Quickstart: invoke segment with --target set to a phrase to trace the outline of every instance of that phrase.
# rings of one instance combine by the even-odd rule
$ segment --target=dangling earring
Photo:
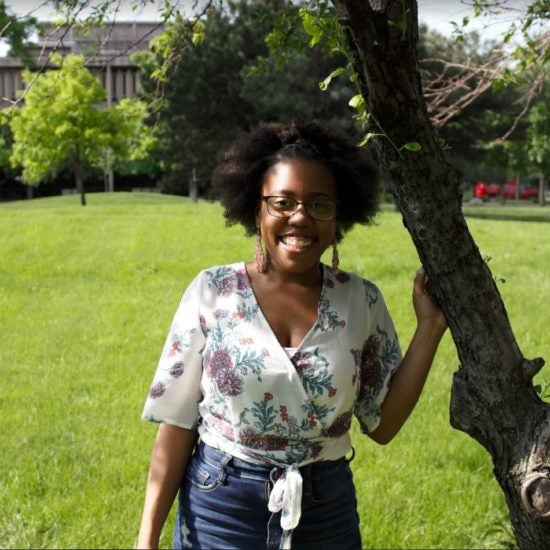
[[[262,243],[261,235],[258,229],[256,240],[256,244],[255,259],[257,270],[260,273],[265,273],[267,265],[266,257],[263,250]]]
[[[332,260],[332,267],[333,275],[337,276],[340,272],[339,267],[339,257],[336,240],[335,238],[332,244],[333,245]]]

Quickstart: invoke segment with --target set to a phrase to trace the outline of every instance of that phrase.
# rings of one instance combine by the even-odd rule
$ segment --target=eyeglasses
[[[312,219],[320,221],[328,221],[333,219],[336,213],[336,204],[333,200],[322,198],[317,198],[306,202],[297,200],[291,197],[274,195],[272,196],[261,196],[262,200],[266,202],[268,213],[274,217],[285,218],[291,217],[298,209],[300,205],[303,205],[307,213]]]

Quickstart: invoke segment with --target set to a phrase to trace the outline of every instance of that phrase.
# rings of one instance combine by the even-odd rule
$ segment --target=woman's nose
[[[306,209],[305,204],[299,203],[296,209],[289,218],[289,222],[295,224],[297,223],[301,225],[308,224],[310,223],[312,219]]]

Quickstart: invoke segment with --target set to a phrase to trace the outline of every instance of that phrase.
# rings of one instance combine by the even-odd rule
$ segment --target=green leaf
[[[367,133],[363,138],[358,144],[358,147],[362,147],[366,145],[370,140],[372,138],[378,136],[382,136],[385,134],[377,133]]]
[[[515,31],[515,28],[511,28],[511,29],[507,31],[503,38],[503,43],[505,44],[509,43],[509,42],[514,35]]]
[[[348,103],[348,105],[355,109],[359,110],[363,110],[365,106],[364,98],[363,98],[361,94],[357,94],[351,98]]]
[[[320,89],[324,91],[325,90],[327,89],[333,79],[339,76],[345,72],[345,67],[338,67],[338,68],[331,72],[328,77],[327,77],[321,82],[319,84]]]
[[[304,29],[311,38],[309,45],[314,46],[318,43],[323,35],[323,29],[319,24],[317,18],[305,9],[300,9],[300,15]]]
[[[492,91],[496,93],[503,89],[504,87],[504,83],[502,79],[498,79],[492,82]]]
[[[196,46],[200,44],[205,41],[206,35],[206,27],[203,22],[198,22],[193,26],[193,30],[191,38],[193,45]]]
[[[422,150],[422,145],[417,142],[408,142],[401,148],[413,152],[417,152],[421,150]]]

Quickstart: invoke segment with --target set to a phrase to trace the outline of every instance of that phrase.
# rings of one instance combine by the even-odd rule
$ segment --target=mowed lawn
[[[200,268],[252,258],[254,242],[240,227],[225,228],[221,208],[215,203],[192,204],[182,198],[150,194],[89,195],[87,208],[80,207],[76,196],[0,204],[0,371],[2,382],[0,398],[0,548],[131,548],[135,543],[155,426],[139,420],[142,407],[171,319],[184,289]],[[356,455],[353,462],[365,548],[500,548],[512,542],[504,499],[492,475],[489,456],[477,443],[449,426],[449,394],[457,359],[450,335],[446,336],[417,409],[398,438],[383,448],[353,430]],[[550,248],[550,223],[470,219],[469,225],[497,280],[524,355],[550,357],[550,310],[545,303],[550,290],[547,268]],[[341,245],[342,267],[372,279],[382,289],[405,348],[415,320],[410,302],[412,278],[418,266],[418,258],[397,212],[384,211],[374,226],[354,228]],[[161,543],[167,549],[171,544],[172,515]],[[550,380],[545,368],[538,381]]]

